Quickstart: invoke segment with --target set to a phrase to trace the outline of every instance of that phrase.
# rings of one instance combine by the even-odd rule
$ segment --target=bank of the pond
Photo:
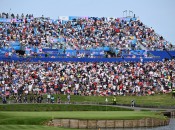
[[[134,128],[149,127],[153,127],[164,126],[169,125],[170,120],[169,119],[165,119],[149,118],[142,118],[144,119],[126,120],[93,120],[88,119],[90,120],[82,119],[84,120],[76,119],[54,119],[48,122],[47,125],[49,126],[53,126],[69,128],[85,129],[106,128]]]
[[[169,125],[156,127],[144,127],[130,128],[115,128],[115,129],[113,128],[109,129],[111,128],[105,129],[107,128],[102,128],[99,130],[175,130],[175,119],[174,118],[170,118],[170,122]],[[92,129],[95,130],[97,129]]]

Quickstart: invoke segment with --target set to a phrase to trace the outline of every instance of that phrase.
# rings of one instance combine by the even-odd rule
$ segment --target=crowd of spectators
[[[12,95],[16,97],[16,102],[22,102],[22,98],[21,95],[24,95],[24,103],[26,100],[28,94],[38,95],[31,100],[35,102],[41,102],[42,94],[64,94],[85,95],[83,96],[94,95],[104,96],[113,95],[149,95],[162,92],[165,93],[170,92],[175,85],[175,60],[164,60],[166,61],[148,62],[145,63],[141,62],[118,62],[114,63],[104,62],[34,62],[36,63],[28,62],[10,62],[0,61],[0,94],[3,99]],[[165,49],[169,50],[173,50],[173,45],[168,43],[163,37],[156,34],[154,30],[144,25],[139,19],[135,18],[128,19],[122,18],[114,18],[108,19],[103,17],[101,18],[93,17],[85,18],[79,18],[66,21],[58,19],[59,20],[52,20],[49,18],[39,17],[41,18],[34,18],[33,15],[20,15],[15,16],[14,14],[9,17],[9,15],[4,13],[5,14],[0,14],[0,18],[13,19],[11,22],[0,22],[0,48],[10,48],[10,42],[15,41],[20,42],[21,47],[23,50],[32,48],[36,48],[41,51],[36,53],[29,51],[31,55],[39,56],[37,53],[43,53],[41,49],[63,49],[64,54],[65,49],[80,50],[88,50],[92,48],[109,47],[115,50],[119,50],[119,55],[122,50],[134,50],[138,50],[142,46],[146,47],[149,50],[161,50]],[[77,51],[78,57],[84,57],[87,55],[81,55],[80,51]],[[9,56],[15,53],[14,49],[6,55]],[[49,57],[46,52],[45,57]],[[91,53],[90,56],[94,57]]]
[[[136,63],[129,62],[115,63],[106,63],[100,62],[96,63],[88,62],[42,62],[33,63],[25,62],[20,63],[16,62],[0,62],[0,94],[5,96],[26,94],[33,93],[43,94],[48,93],[55,94],[63,94],[86,95],[84,96],[93,95],[105,96],[108,95],[149,95],[161,92],[170,92],[173,86],[175,88],[175,60],[170,61],[168,60],[163,62],[148,62],[144,64],[140,62]]]
[[[7,13],[4,12],[0,13],[0,18],[12,19],[16,19],[14,18],[18,19],[22,19],[27,18],[31,19],[33,16],[33,14],[26,14],[26,16],[22,13],[21,15],[17,14],[16,15],[13,13],[9,14],[11,13]]]
[[[139,39],[142,41],[141,44],[150,50],[165,50],[163,49],[170,50],[175,50],[175,46],[164,39],[163,37],[156,33],[155,32],[152,28],[144,27],[140,33],[141,35],[142,33],[142,37]]]
[[[0,44],[1,48],[4,47],[9,47],[9,41],[19,41],[23,49],[32,47],[41,49],[46,48],[55,48],[60,49],[64,48],[66,49],[87,50],[93,48],[108,46],[112,48],[120,50],[123,49],[128,49],[132,50],[139,49],[141,44],[137,44],[140,42],[148,49],[154,50],[166,48],[169,49],[173,49],[173,45],[168,43],[162,36],[157,35],[153,29],[145,26],[140,20],[136,18],[132,18],[128,20],[128,18],[114,18],[108,19],[103,17],[101,18],[93,17],[83,18],[79,18],[71,20],[65,21],[59,19],[57,20],[53,20],[49,18],[39,17],[41,18],[34,18],[33,15],[28,15],[24,16],[22,13],[21,17],[21,22],[12,21],[11,23],[0,23]],[[18,18],[14,13],[12,18]],[[136,41],[133,45],[132,41],[135,39]],[[8,18],[6,13],[6,18]]]

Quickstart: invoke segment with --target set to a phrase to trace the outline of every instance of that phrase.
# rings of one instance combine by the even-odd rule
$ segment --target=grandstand
[[[153,29],[143,24],[138,18],[134,17],[126,17],[118,18],[104,17],[100,18],[96,17],[85,17],[65,16],[61,16],[56,20],[48,18],[40,17],[36,18],[31,15],[14,17],[10,19],[2,17],[0,19],[0,60],[7,61],[76,61],[84,61],[82,62],[94,61],[96,62],[101,61],[105,62],[107,61],[111,62],[122,61],[139,61],[143,60],[143,62],[148,61],[160,61],[163,59],[172,59],[175,55],[175,47],[161,36],[156,33]]]
[[[173,58],[175,55],[175,47],[152,29],[145,25],[136,17],[126,17],[118,18],[104,17],[100,18],[96,17],[88,17],[60,16],[57,20],[41,17],[35,18],[33,15],[21,16],[10,18],[12,19],[1,17],[0,21],[0,93],[3,100],[10,95],[22,99],[21,95],[28,95],[28,93],[36,94],[37,95],[49,93],[55,94],[56,93],[80,95],[98,95],[102,96],[119,95],[151,95],[157,93],[168,93],[172,91],[172,88],[175,88],[175,62]]]

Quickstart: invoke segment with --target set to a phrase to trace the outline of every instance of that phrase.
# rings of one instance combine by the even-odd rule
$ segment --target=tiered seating
[[[112,18],[104,17],[100,18],[96,17],[82,17],[70,16],[60,17],[56,20],[40,17],[42,18],[35,18],[31,15],[30,17],[25,17],[18,19],[10,19],[0,18],[0,33],[4,35],[0,35],[0,43],[2,48],[12,48],[15,50],[19,50],[23,49],[26,53],[27,56],[37,56],[44,57],[47,53],[50,58],[61,57],[105,57],[105,52],[111,51],[117,55],[121,52],[119,56],[126,57],[144,57],[147,55],[145,51],[141,51],[138,43],[140,42],[142,46],[145,46],[147,50],[157,49],[160,50],[164,48],[172,50],[174,48],[167,41],[160,36],[155,33],[153,29],[146,26],[139,20],[136,18]],[[51,51],[44,51],[44,49],[51,49]],[[52,49],[57,49],[56,50],[55,53]],[[127,53],[123,52],[127,50]]]

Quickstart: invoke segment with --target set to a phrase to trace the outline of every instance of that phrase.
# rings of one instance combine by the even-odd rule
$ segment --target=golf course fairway
[[[53,111],[49,112],[26,112],[2,111],[4,112],[0,112],[0,129],[3,130],[10,130],[14,129],[21,130],[19,129],[32,130],[56,130],[54,129],[61,130],[69,130],[66,128],[58,128],[45,126],[45,122],[47,122],[53,119],[84,119],[101,120],[105,119],[106,120],[134,120],[148,118],[155,118],[164,120],[167,117],[165,117],[161,114],[157,112],[145,111],[61,111],[57,112]]]

